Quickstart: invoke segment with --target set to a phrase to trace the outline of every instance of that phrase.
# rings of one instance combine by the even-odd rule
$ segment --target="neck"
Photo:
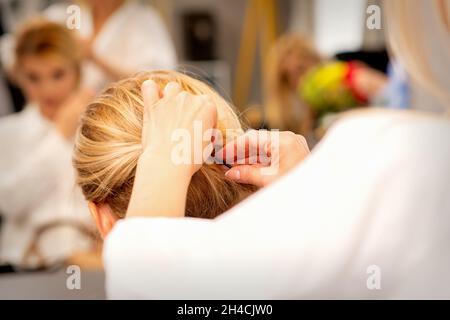
[[[56,108],[51,108],[47,107],[39,106],[39,110],[42,116],[47,119],[47,120],[52,121],[54,120],[56,116],[57,110]]]
[[[96,30],[99,30],[112,14],[118,9],[122,6],[125,0],[111,0],[107,1],[94,1],[91,7],[94,24]]]

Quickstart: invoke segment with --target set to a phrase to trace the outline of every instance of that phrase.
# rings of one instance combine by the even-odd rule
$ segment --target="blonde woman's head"
[[[99,97],[87,107],[86,111],[82,118],[75,144],[73,160],[74,166],[77,172],[77,181],[81,188],[86,199],[90,204],[90,208],[96,210],[106,207],[117,219],[125,216],[131,194],[138,159],[142,151],[141,136],[144,104],[141,92],[141,85],[146,79],[153,79],[161,89],[169,82],[174,81],[180,84],[183,90],[196,94],[207,94],[217,106],[218,117],[217,126],[225,138],[241,135],[242,129],[239,120],[231,107],[225,100],[206,84],[183,74],[172,71],[157,71],[138,74],[137,76],[117,82],[107,87]],[[186,216],[206,218],[213,218],[227,210],[256,189],[253,187],[236,183],[226,178],[222,166],[213,164],[203,166],[193,177],[188,191],[186,207]]]
[[[74,33],[63,25],[40,18],[34,18],[23,25],[16,36],[16,42],[13,72],[15,79],[23,90],[28,100],[36,104],[40,109],[42,114],[49,119],[53,119],[59,108],[77,88],[80,80],[81,60],[81,54]]]

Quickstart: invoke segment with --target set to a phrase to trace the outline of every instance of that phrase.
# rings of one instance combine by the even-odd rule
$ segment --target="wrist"
[[[132,194],[127,212],[127,216],[166,217],[179,217],[184,216],[186,197],[191,178],[190,172],[181,166],[172,164],[167,158],[158,154],[157,155],[144,153],[139,159]]]
[[[165,152],[164,149],[152,150],[152,148],[147,148],[141,155],[138,161],[132,195],[127,213],[127,216],[141,216],[154,217],[158,216],[169,217],[179,217],[184,216],[186,197],[192,174],[186,165],[177,165],[172,162],[170,158],[170,153]]]
[[[192,176],[195,170],[193,168],[193,164],[183,162],[184,159],[176,159],[173,154],[172,149],[165,146],[147,146],[144,151],[139,158],[138,163],[138,167],[143,167],[149,170],[153,167],[154,168],[161,168],[161,170],[166,170],[189,180]]]

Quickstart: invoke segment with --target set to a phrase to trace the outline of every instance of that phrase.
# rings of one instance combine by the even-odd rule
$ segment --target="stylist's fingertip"
[[[150,79],[148,79],[144,81],[142,85],[142,88],[146,89],[153,88],[157,87],[157,86],[154,80]]]
[[[233,168],[229,170],[225,173],[225,175],[226,177],[232,180],[240,180],[241,176],[239,169]]]
[[[144,81],[141,88],[143,98],[145,103],[148,104],[152,104],[159,100],[159,91],[156,82],[151,79],[147,79],[149,80]]]
[[[166,98],[175,96],[182,91],[180,84],[174,81],[170,81],[172,82],[168,82],[163,91],[163,96]]]

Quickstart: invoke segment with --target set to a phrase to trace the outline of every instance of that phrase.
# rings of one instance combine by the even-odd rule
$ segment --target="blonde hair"
[[[71,63],[76,70],[78,81],[80,80],[81,68],[81,53],[73,32],[62,25],[54,22],[49,21],[43,18],[37,17],[29,21],[20,28],[16,36],[16,42],[14,56],[14,64],[13,68],[17,70],[23,58],[31,55],[44,57],[53,55],[57,55],[62,57]]]
[[[289,34],[281,37],[270,51],[266,59],[264,83],[265,85],[265,116],[268,126],[276,129],[293,131],[297,133],[306,134],[309,129],[312,115],[309,112],[309,108],[303,104],[304,109],[308,112],[307,116],[300,120],[296,115],[295,106],[291,99],[291,92],[286,75],[282,69],[282,64],[288,55],[295,54],[300,57],[308,69],[315,66],[323,60],[318,53],[307,39],[297,34]]]
[[[211,97],[217,107],[218,117],[218,128],[225,135],[225,131],[233,136],[242,135],[242,128],[236,115],[228,103],[206,84],[189,76],[172,71],[143,72],[134,77],[112,84],[92,103],[88,107],[81,121],[74,148],[73,163],[77,173],[77,181],[83,192],[86,199],[95,203],[107,203],[118,217],[125,216],[133,185],[137,161],[142,151],[141,138],[143,111],[143,101],[141,93],[141,84],[148,79],[153,79],[161,89],[170,81],[174,81],[180,84],[182,89],[194,94],[205,94]],[[186,206],[186,216],[207,218],[213,218],[225,211],[254,191],[255,187],[236,183],[226,178],[222,169],[219,165],[203,165],[201,169],[193,176],[188,191]]]
[[[450,115],[450,75],[448,68],[450,61],[450,41],[448,41],[450,33],[450,0],[397,0],[395,1],[384,1],[383,6],[388,27],[386,33],[389,40],[389,46],[414,81],[427,91],[428,95],[437,99]],[[424,103],[430,103],[431,99]]]

